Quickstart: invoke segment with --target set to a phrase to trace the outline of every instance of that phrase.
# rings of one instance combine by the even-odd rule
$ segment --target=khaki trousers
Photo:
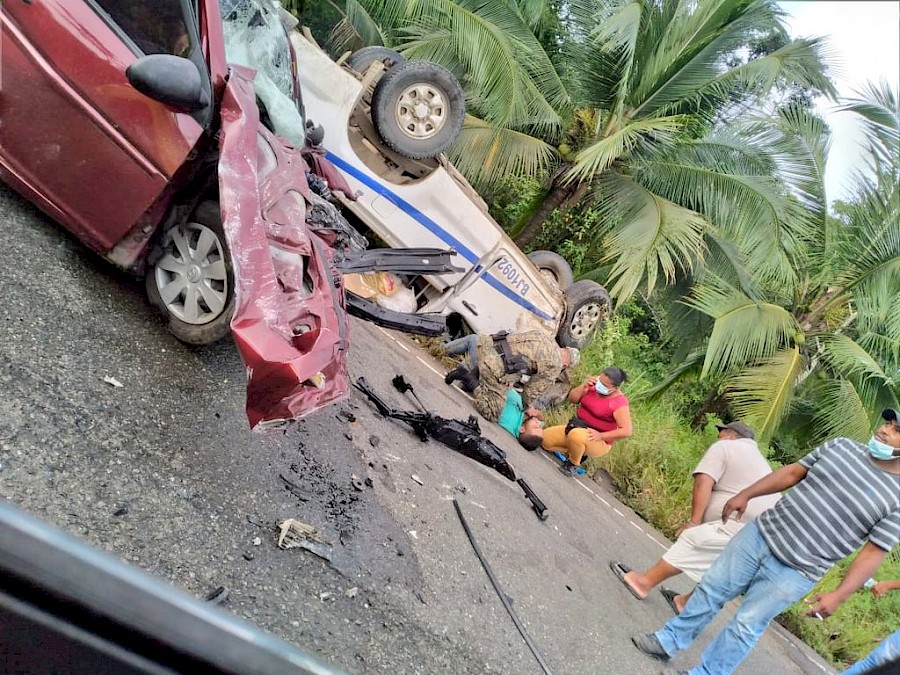
[[[544,429],[542,447],[549,451],[556,451],[564,453],[573,465],[579,465],[584,457],[599,457],[608,453],[612,447],[604,441],[589,441],[588,436],[588,428],[574,428],[566,435],[565,430],[565,424]]]

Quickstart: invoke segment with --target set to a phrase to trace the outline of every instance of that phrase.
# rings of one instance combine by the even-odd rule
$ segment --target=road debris
[[[424,485],[423,481],[420,477],[415,474],[411,474],[411,479],[420,485]]]
[[[280,533],[276,544],[282,549],[301,548],[308,551],[330,563],[332,555],[332,545],[324,539],[315,527],[295,519],[290,518],[283,521],[279,526]]]
[[[380,442],[380,438],[376,435],[373,434],[369,436],[369,442],[371,446],[376,448],[379,446]]]
[[[262,543],[262,539],[259,537],[255,537],[253,540],[253,545],[256,546],[261,546]]]
[[[229,598],[229,592],[224,586],[220,586],[211,592],[205,597],[205,601],[217,605],[221,605]]]
[[[103,377],[103,382],[107,383],[116,388],[120,388],[124,386],[121,382],[114,377],[107,375]]]
[[[358,587],[353,587],[345,591],[344,595],[349,598],[353,598],[357,596],[358,594]]]
[[[476,555],[502,603],[513,621],[515,625],[543,671],[547,675],[552,675],[552,671],[544,660],[540,651],[527,632],[524,625],[512,606],[511,597],[504,592],[477,543],[458,502],[455,498],[453,504],[466,535]]]
[[[425,441],[430,437],[458,452],[495,470],[511,481],[517,480],[515,472],[506,459],[506,453],[491,441],[481,435],[480,429],[476,416],[471,416],[464,422],[459,420],[442,418],[423,409],[421,412],[396,410],[387,405],[373,390],[363,376],[354,383],[355,388],[362,392],[373,403],[380,414],[386,417],[399,420],[409,425],[421,440]]]
[[[351,473],[351,483],[354,488],[359,491],[364,491],[365,487],[364,483],[355,475]]]

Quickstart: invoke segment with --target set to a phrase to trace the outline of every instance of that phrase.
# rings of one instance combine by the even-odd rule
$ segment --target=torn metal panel
[[[440,314],[413,314],[398,312],[384,308],[351,292],[346,292],[346,304],[349,314],[376,324],[380,326],[427,336],[440,336],[446,332],[446,317]]]
[[[450,258],[457,255],[452,249],[422,248],[382,249],[384,248],[349,252],[336,256],[336,265],[344,274],[360,272],[381,271],[410,275],[427,274],[438,274],[460,272],[464,270],[453,265]]]

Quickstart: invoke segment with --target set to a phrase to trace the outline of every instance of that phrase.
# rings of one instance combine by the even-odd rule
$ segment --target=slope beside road
[[[223,607],[345,671],[391,673],[534,673],[541,672],[485,575],[461,527],[452,503],[456,498],[498,580],[550,668],[557,673],[657,673],[662,666],[638,653],[628,641],[631,634],[656,628],[669,617],[669,608],[658,594],[640,604],[624,590],[606,568],[612,557],[640,567],[657,559],[667,542],[598,484],[561,477],[548,457],[524,451],[498,427],[482,422],[484,433],[507,451],[511,462],[550,508],[550,519],[539,522],[516,484],[433,441],[423,443],[402,424],[380,417],[360,394],[269,436],[249,433],[243,413],[244,371],[231,343],[196,350],[177,343],[150,313],[138,283],[112,270],[17,196],[0,186],[0,219],[5,226],[0,254],[0,497],[200,598],[221,586],[229,591]],[[464,394],[444,384],[434,362],[404,337],[355,320],[352,325],[351,376],[363,376],[396,407],[414,407],[390,386],[391,377],[402,372],[433,413],[463,419],[474,411]],[[750,674],[834,672],[806,650],[770,630],[738,673]],[[316,526],[334,548],[330,562],[299,548],[283,552],[275,544],[275,525],[290,517]],[[692,664],[712,632],[674,663]]]

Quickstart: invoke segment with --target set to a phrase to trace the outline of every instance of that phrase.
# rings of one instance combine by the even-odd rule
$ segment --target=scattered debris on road
[[[412,480],[420,485],[424,485],[423,481],[420,477],[415,474],[411,474],[411,478]]]
[[[229,592],[224,586],[220,586],[208,594],[205,598],[206,601],[212,604],[219,605],[223,604],[229,598]]]
[[[103,377],[103,382],[107,383],[116,388],[122,388],[124,385],[118,380],[114,377],[107,375]]]
[[[288,518],[279,525],[280,533],[276,544],[282,549],[301,548],[308,551],[330,563],[332,555],[332,545],[324,539],[315,527],[292,518]]]
[[[402,421],[409,425],[423,441],[433,438],[466,456],[496,470],[511,481],[517,480],[515,472],[506,459],[505,452],[488,439],[481,436],[477,419],[471,415],[466,422],[442,418],[424,410],[422,412],[395,410],[388,406],[372,389],[364,377],[360,377],[353,386],[366,395],[382,415]]]

